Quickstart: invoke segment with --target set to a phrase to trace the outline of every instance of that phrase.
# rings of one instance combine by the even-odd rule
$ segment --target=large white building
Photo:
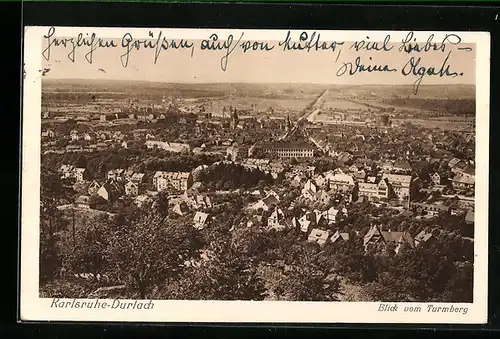
[[[170,152],[181,153],[187,153],[190,151],[190,147],[188,144],[159,141],[153,140],[149,140],[145,142],[146,147],[150,149],[159,148]]]
[[[385,174],[381,177],[384,179],[387,179],[387,181],[390,185],[396,196],[400,200],[408,200],[410,196],[410,191],[412,180],[412,176],[408,175],[389,174]]]
[[[329,173],[324,177],[327,179],[328,183],[330,189],[338,191],[346,192],[350,192],[354,189],[355,183],[353,177],[350,175],[342,173]]]
[[[156,188],[157,191],[161,191],[166,189],[170,187],[175,189],[179,191],[184,191],[188,189],[190,184],[191,178],[192,178],[191,173],[187,172],[169,172],[157,171],[153,178],[153,184]]]
[[[306,143],[280,142],[274,142],[272,143],[267,143],[255,146],[254,151],[262,151],[265,155],[272,156],[276,156],[282,158],[295,158],[314,157],[314,147]]]
[[[388,198],[389,194],[388,186],[386,181],[383,179],[376,183],[369,182],[359,183],[358,185],[359,191],[359,195],[362,196],[381,198]]]

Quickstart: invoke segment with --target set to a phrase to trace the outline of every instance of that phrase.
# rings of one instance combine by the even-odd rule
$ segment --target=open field
[[[459,131],[470,130],[472,133],[473,129],[474,121],[472,120],[469,122],[465,122],[457,120],[450,120],[428,119],[393,119],[393,122],[397,124],[408,123],[421,127],[434,129],[435,128],[451,131]]]
[[[79,79],[67,80],[44,79],[42,86],[45,93],[56,92],[68,92],[120,94],[136,94],[143,91],[152,96],[167,94],[174,96],[178,95],[196,97],[224,96],[230,93],[235,94],[242,94],[247,96],[290,97],[316,97],[323,89],[330,89],[325,100],[336,99],[358,100],[363,99],[410,98],[457,98],[462,99],[475,97],[475,86],[467,85],[421,85],[417,95],[413,94],[413,86],[398,86],[370,85],[350,86],[315,84],[286,84],[232,83],[188,84],[135,81],[83,80]]]
[[[147,94],[148,97],[155,98],[160,98],[164,95],[172,97],[192,98],[221,97],[234,96],[278,98],[297,98],[308,97],[313,98],[326,87],[321,85],[301,84],[260,84],[230,83],[190,84],[166,83],[131,81],[118,81],[84,80],[75,79],[73,80],[44,80],[42,87],[42,92],[49,94],[67,93],[84,94],[99,94],[104,98],[111,96]]]
[[[333,86],[329,87],[330,90],[327,98],[335,98],[351,100],[359,100],[364,99],[373,100],[405,98],[439,98],[458,99],[475,98],[475,86],[471,85],[421,85],[417,94],[413,94],[413,85],[362,85],[358,86]]]
[[[221,115],[223,107],[227,107],[231,106],[236,108],[239,110],[250,110],[258,112],[265,112],[270,113],[272,110],[274,116],[286,115],[288,111],[292,117],[299,113],[310,101],[311,99],[306,98],[296,99],[272,99],[253,97],[245,97],[243,98],[232,98],[214,101],[210,105],[207,109],[208,112],[212,112],[215,115]]]
[[[248,84],[242,83],[182,84],[129,81],[54,80],[44,80],[42,92],[48,107],[54,107],[59,102],[64,101],[65,111],[78,113],[78,107],[97,104],[124,105],[129,98],[160,104],[163,97],[178,98],[187,105],[204,105],[207,112],[221,116],[223,107],[232,106],[249,114],[264,113],[284,117],[288,112],[293,119],[323,90],[329,89],[324,98],[323,109],[337,111],[394,112],[404,112],[426,116],[431,115],[435,112],[445,115],[474,116],[475,106],[474,98],[475,86],[458,85],[454,86],[421,86],[417,95],[413,95],[412,86],[389,86],[375,85],[351,86],[300,84]]]
[[[368,107],[362,104],[352,101],[345,100],[333,98],[327,98],[322,108],[326,110],[330,109],[337,110],[366,110]]]

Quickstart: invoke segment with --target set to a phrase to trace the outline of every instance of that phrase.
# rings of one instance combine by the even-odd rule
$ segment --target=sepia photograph
[[[101,300],[110,300],[111,309],[153,309],[153,301],[218,301],[374,303],[373,312],[396,311],[398,303],[410,303],[431,318],[440,312],[467,315],[467,305],[485,301],[477,292],[476,259],[486,271],[487,191],[487,150],[478,158],[478,132],[488,139],[488,92],[478,104],[478,44],[457,34],[429,38],[423,32],[420,46],[411,38],[419,32],[370,35],[364,32],[326,40],[327,34],[282,31],[267,39],[249,39],[242,33],[211,35],[203,31],[178,36],[143,30],[144,41],[124,29],[117,38],[101,29],[101,36],[70,38],[53,28],[37,28],[38,51],[31,52],[36,64],[25,72],[39,92],[32,111],[24,113],[24,124],[33,125],[25,139],[37,139],[31,152],[39,189],[22,180],[32,192],[23,198],[40,204],[29,237],[37,241],[29,279],[37,281],[37,298],[50,300],[49,308],[69,307],[99,308]],[[75,37],[92,29],[73,28]],[[481,233],[482,255],[474,242]],[[481,180],[481,194],[476,183],[476,170]],[[478,211],[478,193],[485,205]]]

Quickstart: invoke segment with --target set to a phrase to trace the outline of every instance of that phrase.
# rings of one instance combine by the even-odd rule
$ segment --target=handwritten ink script
[[[48,62],[51,58],[53,50],[57,48],[65,49],[68,59],[74,63],[79,56],[92,65],[96,50],[120,49],[119,58],[122,67],[127,68],[131,59],[142,49],[151,53],[153,63],[157,64],[162,54],[172,50],[185,51],[188,58],[193,58],[197,51],[203,52],[220,53],[220,68],[224,73],[228,69],[231,57],[239,52],[246,56],[255,53],[330,53],[333,68],[332,77],[349,77],[360,76],[377,78],[384,74],[409,78],[413,83],[413,90],[416,95],[419,87],[425,78],[463,78],[465,70],[453,65],[452,58],[457,53],[471,52],[473,48],[462,45],[462,38],[456,34],[448,34],[438,40],[433,33],[424,40],[417,40],[415,32],[408,32],[403,39],[395,39],[388,33],[384,39],[373,40],[369,36],[357,41],[325,41],[319,32],[302,32],[295,37],[289,30],[281,41],[246,41],[244,32],[234,35],[222,36],[214,33],[204,39],[199,40],[179,39],[170,39],[161,31],[156,32],[150,31],[147,38],[135,38],[132,33],[126,33],[119,39],[100,38],[94,33],[80,33],[75,37],[57,37],[55,28],[51,27],[44,36],[45,44],[42,55]]]

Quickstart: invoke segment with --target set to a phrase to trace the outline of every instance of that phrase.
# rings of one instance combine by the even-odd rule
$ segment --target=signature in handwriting
[[[422,81],[425,76],[437,76],[441,78],[445,77],[449,77],[453,78],[463,76],[463,72],[458,72],[451,70],[451,66],[448,62],[451,52],[450,50],[447,55],[443,61],[440,67],[427,67],[422,65],[422,57],[415,58],[414,56],[411,57],[401,70],[401,74],[404,76],[416,76],[417,78],[413,86],[413,93],[416,94],[418,93],[419,87]]]

